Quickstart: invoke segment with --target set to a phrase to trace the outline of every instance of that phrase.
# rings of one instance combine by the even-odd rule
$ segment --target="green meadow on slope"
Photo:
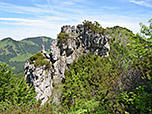
[[[11,38],[6,38],[0,41],[0,61],[5,63],[10,64],[8,65],[14,68],[14,72],[17,74],[24,72],[24,65],[26,60],[31,56],[39,51],[43,50],[42,49],[42,45],[43,43],[46,49],[46,52],[49,52],[50,46],[53,40],[52,38],[42,36],[40,37],[27,38],[20,41],[16,41]]]

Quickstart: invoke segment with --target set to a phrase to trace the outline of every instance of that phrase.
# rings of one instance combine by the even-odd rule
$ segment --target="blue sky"
[[[66,25],[76,25],[83,22],[86,18],[86,20],[97,21],[104,27],[111,27],[117,25],[124,27],[126,27],[131,30],[135,33],[139,32],[140,29],[139,24],[140,22],[147,23],[150,18],[152,18],[152,0],[0,0],[0,40],[6,37],[11,37],[16,40],[20,40],[24,38],[30,37],[41,36],[46,36],[51,37],[56,39],[57,35],[60,31],[61,26]]]

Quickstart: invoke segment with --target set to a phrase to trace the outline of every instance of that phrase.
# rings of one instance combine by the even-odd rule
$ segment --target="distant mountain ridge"
[[[23,72],[24,71],[23,68],[25,61],[31,56],[39,51],[43,50],[42,49],[42,43],[45,46],[46,52],[50,52],[49,51],[52,41],[54,41],[55,40],[49,37],[44,36],[40,36],[38,37],[32,37],[26,38],[20,41],[13,40],[11,37],[5,38],[1,40],[0,41],[0,61],[3,62],[7,63],[8,64],[12,67],[15,67],[14,72],[18,74],[19,73]]]

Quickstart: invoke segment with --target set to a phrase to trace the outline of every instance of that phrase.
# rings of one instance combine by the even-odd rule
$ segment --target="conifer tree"
[[[36,92],[35,94],[33,86],[32,88],[28,85],[26,83],[24,79],[25,78],[23,78],[19,80],[16,80],[19,78],[15,77],[15,76],[13,72],[12,73],[12,68],[10,68],[6,65],[8,64],[0,64],[0,110],[4,111],[10,108],[15,107],[26,106],[30,106],[35,102],[35,98]]]

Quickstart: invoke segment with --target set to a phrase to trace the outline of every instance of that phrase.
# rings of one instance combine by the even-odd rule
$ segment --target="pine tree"
[[[12,73],[12,68],[10,68],[6,65],[8,64],[0,64],[0,110],[4,111],[14,107],[29,106],[30,106],[35,103],[35,98],[36,92],[35,94],[33,86],[32,88],[28,85],[26,83],[24,79],[25,78],[23,78],[19,80],[16,80],[19,78],[15,77],[15,76],[13,72]]]

